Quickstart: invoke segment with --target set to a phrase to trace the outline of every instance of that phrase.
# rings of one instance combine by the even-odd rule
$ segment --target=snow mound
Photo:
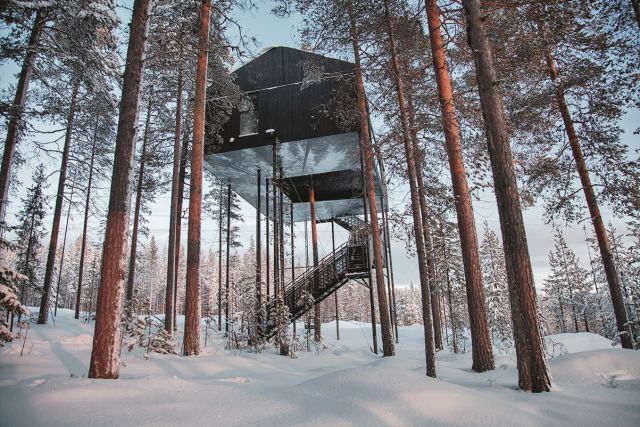
[[[550,361],[554,380],[560,384],[598,384],[610,388],[631,388],[635,390],[640,390],[640,353],[632,350],[612,349],[602,349],[570,354]]]
[[[81,334],[81,335],[74,337],[65,337],[61,338],[60,342],[61,344],[76,345],[88,345],[92,344],[93,337],[91,335],[87,334]]]
[[[569,353],[569,354],[602,349],[611,349],[613,346],[611,340],[596,334],[585,332],[577,333],[566,333],[551,335],[545,337],[545,344],[550,355],[553,357]]]

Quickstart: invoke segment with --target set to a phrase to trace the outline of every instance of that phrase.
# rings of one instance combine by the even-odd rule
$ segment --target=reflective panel
[[[357,132],[342,134],[284,143],[280,143],[274,139],[278,164],[282,165],[284,178],[283,186],[285,198],[285,212],[293,199],[294,205],[294,221],[310,220],[308,200],[309,185],[313,184],[316,195],[316,213],[317,219],[355,215],[362,215],[363,211],[359,145]],[[271,181],[273,169],[274,145],[263,146],[219,153],[205,156],[205,166],[218,178],[231,185],[233,190],[255,208],[257,202],[257,169],[261,170],[262,181],[260,212],[265,213],[265,178]],[[376,192],[379,196],[381,191],[378,173],[375,177]],[[270,181],[270,204],[272,186]]]

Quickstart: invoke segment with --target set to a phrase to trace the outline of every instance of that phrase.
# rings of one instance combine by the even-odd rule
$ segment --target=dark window
[[[239,136],[244,136],[258,133],[258,122],[257,99],[257,93],[243,95],[240,108],[240,132]]]

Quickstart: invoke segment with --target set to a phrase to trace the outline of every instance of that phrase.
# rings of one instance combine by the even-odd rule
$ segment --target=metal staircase
[[[320,221],[325,222],[333,221],[350,232],[348,241],[333,252],[320,260],[317,266],[308,270],[285,287],[283,298],[285,304],[289,309],[292,321],[298,319],[312,307],[322,301],[350,280],[369,277],[369,269],[367,264],[368,238],[368,231],[367,224],[356,216],[346,217]],[[270,316],[263,331],[266,338],[275,335],[275,326],[273,316]],[[267,313],[271,313],[276,308],[276,300],[272,300],[266,304]],[[309,294],[313,299],[313,305],[310,302]]]

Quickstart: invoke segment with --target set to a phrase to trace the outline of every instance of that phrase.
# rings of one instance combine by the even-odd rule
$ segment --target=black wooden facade
[[[357,131],[357,124],[354,119],[357,106],[353,76],[354,64],[345,61],[321,56],[313,53],[286,47],[276,47],[270,49],[235,71],[236,81],[241,91],[254,101],[258,125],[257,132],[244,136],[240,133],[241,111],[234,110],[229,121],[222,129],[223,146],[220,151],[228,151],[270,145],[274,141],[264,132],[270,129],[275,129],[279,142],[297,141]]]

